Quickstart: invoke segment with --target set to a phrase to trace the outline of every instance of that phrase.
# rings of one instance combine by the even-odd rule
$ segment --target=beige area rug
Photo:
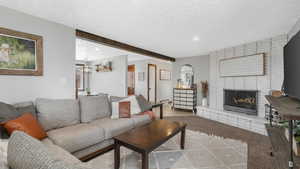
[[[227,139],[221,137],[209,135],[195,131],[187,130],[186,133],[186,140],[185,149],[181,150],[179,145],[180,135],[178,135],[167,142],[150,154],[149,165],[149,169],[247,169],[247,153],[248,151],[247,144],[237,140]],[[141,169],[141,155],[126,148],[122,147],[121,150],[121,165],[120,169]],[[112,151],[87,162],[87,163],[97,169],[114,169],[114,152]]]

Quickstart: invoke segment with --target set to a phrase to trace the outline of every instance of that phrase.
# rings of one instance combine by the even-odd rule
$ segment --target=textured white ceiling
[[[288,32],[300,16],[300,0],[0,0],[0,5],[15,9],[36,16],[60,23],[123,42],[173,57],[177,57],[194,56],[204,54],[210,51],[270,37]]]
[[[94,61],[112,58],[112,57],[117,56],[128,56],[128,62],[134,61],[151,59],[150,57],[130,52],[123,50],[118,49],[107,46],[89,41],[80,39],[76,39],[76,60],[87,61]]]

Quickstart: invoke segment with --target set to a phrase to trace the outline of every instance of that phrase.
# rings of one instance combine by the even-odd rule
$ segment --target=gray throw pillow
[[[24,133],[19,131],[15,131],[12,135],[9,141],[8,146],[8,150],[7,159],[9,167],[13,169],[89,169],[80,164],[76,162],[75,164],[69,163],[62,159],[56,158],[50,150],[44,145],[39,141],[28,135]],[[63,153],[66,155],[71,156],[71,154]]]
[[[140,96],[136,96],[136,98],[140,107],[141,111],[144,112],[150,110],[152,108],[152,104],[147,101],[144,97],[143,95],[138,95]]]
[[[110,106],[109,102],[108,97],[107,95],[103,95],[99,96],[83,96],[79,97],[80,108],[81,112],[81,122],[85,123],[90,122],[96,119],[102,118],[110,116],[111,109]]]
[[[5,123],[7,121],[15,119],[19,117],[20,115],[21,117],[21,113],[13,106],[12,105],[1,102],[0,103],[0,123]],[[0,127],[0,139],[5,139],[9,138],[9,136],[6,130],[1,126]]]
[[[60,128],[72,125],[77,124],[80,122],[80,116],[79,105],[77,100],[69,99],[56,99],[58,100],[50,99],[37,99],[36,101],[37,115],[39,121],[43,128],[47,131],[53,129]]]
[[[0,102],[0,123],[15,119],[19,117],[23,114],[26,113],[31,113],[35,118],[36,116],[36,111],[33,102],[28,101],[30,102],[23,102],[17,103],[13,105],[8,104]],[[9,134],[7,132],[4,128],[0,126],[0,138],[5,139],[9,138]]]
[[[21,113],[17,111],[17,109],[12,105],[1,102],[0,103],[0,123],[4,123],[5,122],[16,118],[22,115],[21,114]]]

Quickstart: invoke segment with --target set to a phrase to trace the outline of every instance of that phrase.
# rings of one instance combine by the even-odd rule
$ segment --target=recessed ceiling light
[[[94,49],[97,51],[101,50],[97,47]]]
[[[198,36],[194,36],[193,39],[193,41],[199,41],[199,37]]]

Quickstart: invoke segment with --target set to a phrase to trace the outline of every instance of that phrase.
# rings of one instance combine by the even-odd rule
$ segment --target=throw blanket
[[[156,118],[156,114],[152,111],[146,111],[139,114],[142,115],[149,115],[149,116],[151,120],[155,120]]]

